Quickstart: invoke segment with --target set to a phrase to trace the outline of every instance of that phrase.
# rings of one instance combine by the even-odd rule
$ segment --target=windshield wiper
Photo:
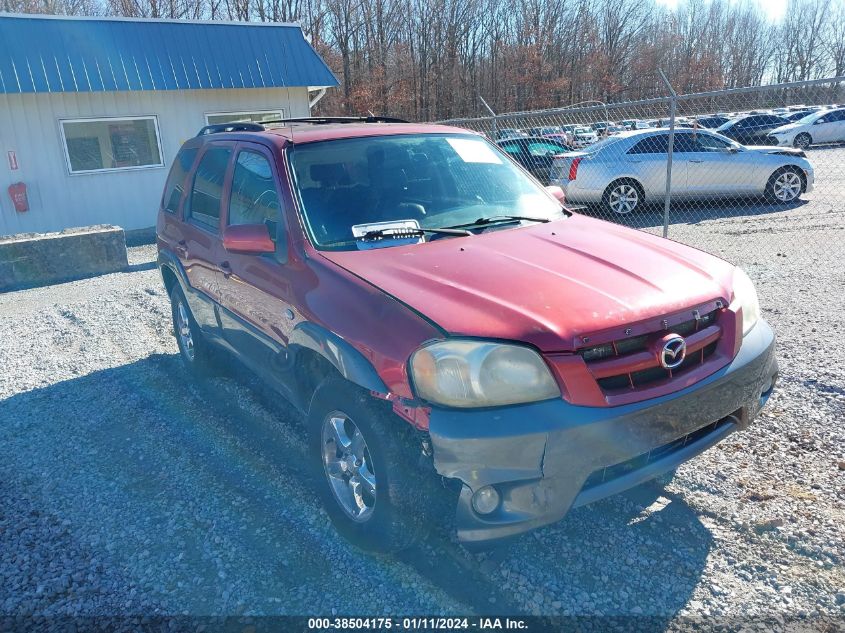
[[[479,218],[472,222],[452,226],[447,228],[454,229],[458,229],[467,227],[486,226],[495,224],[510,223],[524,221],[536,222],[541,223],[546,223],[552,221],[548,218],[543,218],[526,216],[512,215],[495,215],[497,216],[483,217]]]
[[[382,238],[395,238],[399,239],[409,237],[421,236],[429,233],[458,236],[468,236],[473,234],[469,231],[459,227],[431,228],[422,227],[418,228],[388,228],[369,231],[356,239],[359,240],[372,240]]]

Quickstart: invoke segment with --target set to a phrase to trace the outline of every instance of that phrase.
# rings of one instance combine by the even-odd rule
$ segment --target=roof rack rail
[[[247,122],[229,122],[231,123],[226,123],[203,126],[196,136],[200,136],[225,132],[233,132],[246,131],[253,132],[264,131],[265,129],[263,125],[257,123]]]
[[[262,123],[308,123],[314,124],[351,123],[408,123],[408,121],[403,119],[392,117],[371,115],[358,117],[350,116],[302,117],[268,120]]]

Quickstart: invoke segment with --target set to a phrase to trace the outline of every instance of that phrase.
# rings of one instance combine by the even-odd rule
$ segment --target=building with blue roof
[[[338,81],[295,24],[190,21],[0,14],[0,184],[4,185],[0,205],[0,235],[48,231],[95,224],[115,224],[130,230],[153,226],[168,168],[181,144],[205,125],[239,120],[258,121],[310,115],[310,106]],[[25,205],[17,194],[25,191]]]

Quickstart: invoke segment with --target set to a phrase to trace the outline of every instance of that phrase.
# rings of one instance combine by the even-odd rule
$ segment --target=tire
[[[181,359],[188,371],[199,377],[206,377],[214,374],[215,364],[214,351],[204,337],[191,312],[183,291],[178,284],[174,284],[170,294],[173,329]]]
[[[602,206],[604,210],[615,215],[627,215],[641,208],[644,202],[644,191],[641,185],[634,180],[628,179],[621,179],[611,183],[605,190],[602,196]]]
[[[800,169],[792,166],[788,166],[779,169],[773,173],[770,177],[766,187],[766,197],[769,201],[780,204],[788,204],[793,202],[798,199],[805,188],[805,183],[804,176]]]
[[[410,425],[396,416],[387,402],[374,399],[369,393],[338,377],[328,377],[315,391],[308,417],[309,451],[315,485],[325,509],[338,532],[357,547],[368,551],[395,552],[409,547],[425,535],[434,518],[429,510],[431,506],[429,485],[433,479],[420,466],[421,445],[414,441],[415,432]]]
[[[801,132],[795,137],[793,141],[793,146],[800,149],[805,150],[809,148],[812,143],[811,135],[805,132]]]

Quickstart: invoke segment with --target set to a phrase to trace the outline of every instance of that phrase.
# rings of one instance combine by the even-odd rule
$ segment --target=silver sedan
[[[813,190],[814,170],[803,151],[790,148],[743,146],[721,135],[707,131],[685,128],[675,131],[672,174],[672,197],[683,199],[752,196],[765,196],[773,202],[788,203],[797,199],[801,194]],[[613,213],[626,214],[640,208],[644,203],[661,201],[665,193],[669,134],[668,129],[627,131],[608,138],[583,151],[566,153],[555,157],[551,172],[551,185],[558,185],[564,190],[567,201],[575,203],[600,204]]]

